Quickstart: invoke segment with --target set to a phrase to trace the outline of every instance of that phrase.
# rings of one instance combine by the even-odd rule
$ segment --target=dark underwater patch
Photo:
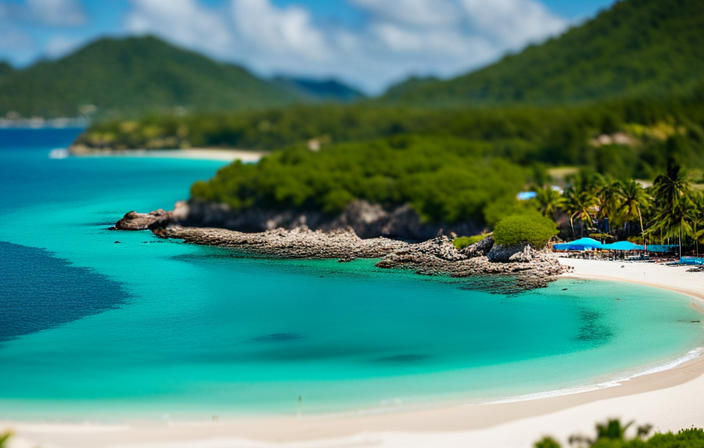
[[[503,295],[510,296],[519,294],[525,292],[526,288],[519,283],[516,277],[496,276],[476,276],[471,278],[471,280],[461,285],[458,289],[469,291],[475,291],[484,292],[496,295]]]
[[[581,309],[579,312],[579,316],[581,323],[578,333],[577,340],[584,342],[588,342],[592,343],[601,344],[608,342],[614,334],[609,327],[600,323],[601,314],[591,310]]]
[[[68,261],[55,257],[49,251],[4,242],[0,242],[0,342],[10,340],[20,336],[48,329],[108,310],[117,308],[126,301],[129,297],[120,284],[89,269],[71,266]]]
[[[279,260],[280,258],[253,253],[251,253],[232,248],[209,247],[197,246],[201,250],[197,253],[175,255],[170,258],[174,260],[191,263],[201,263],[204,259],[215,260],[227,260],[250,259],[273,260]]]
[[[404,354],[402,355],[398,355],[386,357],[378,358],[373,361],[379,363],[399,364],[403,364],[420,362],[429,359],[429,355],[415,354]]]
[[[302,335],[290,333],[278,333],[256,337],[251,339],[250,342],[257,343],[281,343],[290,342],[302,339],[303,337]]]

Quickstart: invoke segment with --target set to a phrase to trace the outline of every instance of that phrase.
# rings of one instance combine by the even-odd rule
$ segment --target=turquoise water
[[[21,145],[30,137],[13,135],[0,146],[0,418],[121,420],[131,418],[201,419],[255,413],[293,414],[299,411],[298,398],[303,412],[353,411],[404,406],[441,400],[482,401],[600,383],[671,361],[702,345],[704,331],[690,297],[625,283],[562,280],[543,290],[510,296],[477,291],[471,280],[434,279],[374,268],[374,261],[289,261],[240,258],[227,251],[159,240],[147,232],[117,233],[106,229],[127,211],[167,208],[187,196],[191,181],[212,177],[221,162],[152,159],[48,159],[49,150],[70,140],[69,135],[55,135],[56,144]]]

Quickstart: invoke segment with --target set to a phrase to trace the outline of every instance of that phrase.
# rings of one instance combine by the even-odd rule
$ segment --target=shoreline
[[[585,260],[565,258],[558,258],[562,264],[573,267],[575,271],[562,275],[567,278],[616,281],[639,284],[680,293],[695,298],[701,305],[700,313],[704,314],[704,273],[693,273],[685,272],[693,266],[668,266],[650,263],[595,260]],[[674,274],[668,277],[666,282],[658,275],[653,275],[652,265],[669,270],[668,274]],[[679,281],[684,283],[680,286],[673,286],[670,282]],[[620,275],[612,275],[615,269]],[[596,267],[593,263],[599,263]],[[702,284],[697,284],[697,280]]]
[[[163,158],[197,160],[206,160],[228,162],[233,162],[236,160],[240,160],[245,163],[256,163],[269,153],[265,151],[256,151],[229,149],[203,148],[178,149],[168,150],[155,150],[141,149],[119,150],[79,149],[73,148],[69,148],[70,157],[89,158],[114,157],[137,158]]]
[[[700,356],[665,370],[666,364],[635,375],[613,387],[525,400],[509,400],[484,404],[467,404],[460,401],[430,403],[418,409],[396,409],[358,413],[296,417],[269,417],[241,418],[213,423],[178,422],[160,423],[131,422],[125,426],[93,425],[53,425],[15,422],[12,426],[18,430],[20,438],[31,439],[33,443],[50,443],[57,446],[101,447],[111,445],[149,447],[179,446],[184,447],[259,446],[389,446],[479,446],[488,447],[521,446],[527,448],[543,435],[551,434],[561,440],[576,432],[591,434],[594,423],[613,417],[654,424],[657,432],[704,426],[704,357]],[[597,261],[559,258],[561,263],[576,268],[574,273],[563,274],[562,278],[573,278],[632,282],[686,294],[694,299],[693,306],[704,314],[704,275],[686,272],[687,268],[650,264]]]

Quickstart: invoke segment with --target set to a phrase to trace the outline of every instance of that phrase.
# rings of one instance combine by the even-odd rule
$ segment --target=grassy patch
[[[459,250],[463,249],[474,244],[479,242],[491,235],[489,234],[482,234],[473,236],[465,237],[460,237],[453,240],[453,245]]]

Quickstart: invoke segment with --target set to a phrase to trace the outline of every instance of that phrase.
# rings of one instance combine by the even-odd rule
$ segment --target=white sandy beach
[[[18,435],[11,444],[11,448],[48,447],[96,448],[100,447],[149,448],[176,447],[190,448],[319,447],[493,447],[528,448],[543,435],[553,435],[564,442],[569,435],[576,433],[592,434],[595,423],[613,417],[653,424],[657,432],[704,426],[704,357],[696,354],[688,361],[669,369],[623,382],[618,386],[586,392],[532,400],[482,405],[444,404],[431,408],[371,414],[258,418],[192,424],[129,422],[121,426],[0,423],[0,427],[13,428]],[[670,267],[652,264],[563,259],[563,263],[575,267],[574,277],[636,282],[660,288],[678,291],[692,296],[692,306],[704,311],[704,273],[688,273],[686,267]]]
[[[142,149],[113,151],[111,150],[100,150],[78,151],[72,149],[71,154],[77,157],[119,157],[142,158],[170,158],[200,160],[211,160],[227,162],[232,162],[236,160],[240,160],[246,163],[255,163],[268,153],[261,151],[257,151],[226,149],[198,148],[191,149],[159,150],[146,150]]]

